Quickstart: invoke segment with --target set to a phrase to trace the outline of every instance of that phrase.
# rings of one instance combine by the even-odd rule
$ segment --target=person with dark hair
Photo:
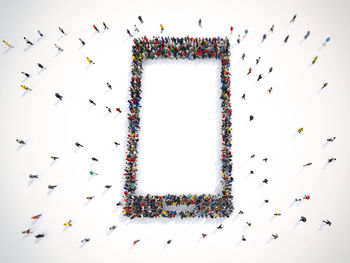
[[[108,229],[111,231],[115,230],[117,227],[118,226],[113,225]]]
[[[329,138],[328,137],[327,142],[332,142],[337,138],[335,137],[331,137],[333,138]]]
[[[304,36],[304,40],[306,40],[309,36],[310,35],[310,31],[307,31],[306,35]]]
[[[31,75],[27,73],[22,71],[21,73],[24,74],[28,79],[30,76]]]
[[[32,45],[34,44],[30,41],[25,37],[24,36],[24,40],[25,40],[27,44]]]
[[[108,30],[110,28],[105,24],[107,23],[103,22],[104,30]]]
[[[275,240],[276,239],[278,238],[278,234],[276,233],[277,234],[272,234],[272,236]]]
[[[329,226],[331,226],[332,223],[328,220],[324,220],[321,222],[323,222]]]
[[[296,13],[291,20],[290,23],[295,22],[295,20],[297,16]]]
[[[35,238],[42,238],[46,235],[42,234],[39,234],[35,235]]]
[[[306,222],[308,220],[303,216],[301,216],[300,221],[302,222]]]
[[[78,142],[76,142],[75,144],[79,149],[79,147],[83,147],[83,145],[82,145]]]
[[[144,24],[144,22],[141,16],[138,16],[138,18],[142,25],[143,22]]]
[[[56,188],[58,186],[56,185],[48,185],[48,189],[52,190]]]
[[[55,97],[56,97],[60,100],[62,101],[63,97],[63,95],[62,97],[59,93],[55,93]]]
[[[84,42],[80,37],[79,39],[83,46],[85,46],[86,42],[85,44],[85,40]]]
[[[59,27],[59,30],[62,34],[67,35],[64,31],[63,28]]]
[[[16,138],[16,142],[19,144],[24,145],[26,144],[23,140],[17,139]]]
[[[96,106],[96,104],[93,100],[89,99],[89,102],[94,105]]]

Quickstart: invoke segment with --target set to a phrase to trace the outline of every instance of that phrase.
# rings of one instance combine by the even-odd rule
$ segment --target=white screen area
[[[142,78],[141,126],[139,146],[138,169],[137,177],[138,181],[137,194],[186,194],[190,193],[200,194],[207,193],[216,194],[220,181],[220,137],[221,127],[220,98],[220,60],[183,61],[163,60],[161,61],[148,61],[144,63],[143,80]]]

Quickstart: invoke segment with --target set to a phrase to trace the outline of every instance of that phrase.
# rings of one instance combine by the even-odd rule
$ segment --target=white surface
[[[221,122],[220,78],[221,64],[220,60],[192,61],[166,61],[161,61],[145,63],[143,72],[142,87],[141,131],[140,132],[138,172],[137,176],[138,180],[137,194],[195,194],[220,194],[220,178]]]
[[[349,212],[349,128],[350,98],[348,66],[349,56],[348,46],[349,8],[347,1],[179,1],[175,2],[107,1],[92,2],[80,1],[2,1],[0,13],[0,40],[4,39],[16,46],[8,51],[5,45],[0,45],[0,114],[1,126],[0,227],[0,262],[58,262],[211,262],[215,261],[232,262],[348,262]],[[159,23],[165,26],[164,34],[174,36],[226,36],[231,25],[235,27],[231,44],[247,28],[249,33],[239,46],[232,46],[233,159],[235,184],[233,192],[236,211],[231,218],[223,221],[224,229],[216,232],[218,221],[178,220],[147,220],[129,221],[121,217],[121,209],[114,207],[121,195],[127,124],[126,115],[132,41],[127,37],[126,28],[132,29],[140,13],[146,23],[140,26],[140,35],[154,36],[160,32]],[[46,237],[37,244],[31,235],[23,239],[21,232],[30,227],[37,233],[45,233]],[[24,96],[20,85],[24,79],[21,70],[34,74],[24,83],[34,90]],[[306,193],[312,198],[298,206],[291,206],[293,199]],[[104,20],[111,29],[103,34],[95,34],[91,24],[96,24],[101,31]],[[105,105],[122,108],[123,114],[106,114]],[[258,43],[273,23],[276,31],[262,44]],[[256,79],[259,73],[266,74],[271,65],[274,69],[271,74],[257,83]],[[18,137],[25,139],[29,144],[19,149],[15,141]],[[29,173],[39,173],[40,179],[29,185]],[[321,220],[327,218],[333,222],[333,226],[320,228]],[[73,227],[64,231],[62,224],[72,218]],[[42,212],[42,218],[32,225],[30,217]],[[81,249],[79,241],[86,237],[91,237],[91,241]],[[23,35],[36,43],[27,50]],[[58,188],[48,195],[47,184],[58,184]],[[48,68],[39,74],[36,62],[40,62]],[[86,147],[75,152],[74,144],[77,140]],[[65,96],[62,102],[56,103],[55,91]],[[308,219],[307,223],[295,225],[302,214]],[[332,39],[326,48],[320,48],[322,43],[330,35]],[[55,164],[51,165],[50,155],[57,155],[61,157]],[[64,52],[56,56],[55,42],[63,48]],[[91,57],[97,64],[87,67],[86,56]],[[337,136],[335,143],[324,144],[327,137]],[[119,227],[112,234],[106,234],[113,223]],[[62,38],[57,26],[62,26],[68,35]],[[309,40],[301,42],[307,30],[312,31]],[[86,205],[86,195],[96,195],[95,199]],[[316,54],[320,57],[313,67],[308,66]],[[336,162],[325,166],[327,158],[336,157]],[[273,233],[278,233],[280,238],[267,243]],[[100,175],[88,179],[91,168]],[[280,46],[287,33],[290,37],[288,44]],[[46,36],[38,42],[37,28]],[[104,184],[113,184],[112,188],[104,194]],[[89,97],[97,103],[97,107],[89,107]],[[113,140],[121,141],[122,145],[115,150]],[[298,16],[295,23],[288,24],[295,12]],[[259,186],[264,178],[269,178],[269,185]],[[141,239],[140,243],[131,249],[132,240]],[[80,49],[79,36],[88,44]],[[296,130],[302,126],[306,131],[296,136]],[[198,28],[197,21],[201,16],[204,28]],[[239,61],[243,51],[247,54],[246,61]],[[255,58],[262,56],[259,66],[255,67]],[[274,212],[282,212],[282,217],[272,218]],[[239,243],[242,233],[246,236],[247,242]],[[313,166],[302,169],[302,164],[312,162]],[[248,123],[249,114],[255,115],[254,122]],[[246,74],[251,65],[254,71],[248,78]],[[324,82],[329,82],[327,89],[319,90]],[[111,92],[106,86],[107,81],[114,85]],[[271,201],[268,205],[261,205],[265,197]],[[92,165],[92,155],[101,161]],[[268,96],[267,89],[273,85],[273,93]],[[239,99],[244,92],[247,96],[246,102]],[[173,239],[173,243],[165,248],[167,239]],[[245,215],[235,216],[240,209],[244,210]],[[201,239],[201,232],[208,233],[208,238]],[[252,153],[256,154],[256,160],[248,160]],[[252,228],[246,228],[246,221],[252,222]],[[159,82],[167,82],[160,73]],[[267,165],[260,160],[269,157]],[[252,168],[256,175],[247,175]]]

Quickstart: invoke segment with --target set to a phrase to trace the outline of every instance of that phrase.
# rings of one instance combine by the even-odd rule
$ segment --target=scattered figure
[[[62,225],[67,226],[71,227],[72,226],[71,221],[72,220],[70,220]]]
[[[86,57],[87,61],[91,64],[95,64],[95,62],[94,62],[88,57]]]
[[[20,72],[23,74],[28,78],[30,77],[30,74],[29,74],[25,72]]]
[[[270,201],[266,199],[266,200],[263,201],[266,203],[268,203]]]
[[[35,238],[42,238],[46,235],[42,234],[39,234],[35,235]]]
[[[330,163],[336,161],[336,158],[330,158],[329,160],[328,158],[328,163]]]
[[[121,202],[119,202],[115,205],[118,206],[122,205],[121,204]]]
[[[135,245],[139,242],[141,241],[139,240],[135,240],[134,242],[133,240],[133,245]]]
[[[208,234],[202,233],[202,237],[205,238],[207,235]]]
[[[253,154],[249,157],[252,158],[253,158],[257,155]]]
[[[53,156],[49,157],[54,160],[54,161],[58,159],[59,159],[59,157]]]
[[[230,34],[232,34],[234,28],[231,26],[230,29]]]
[[[116,111],[120,113],[122,113],[121,109],[120,108],[116,108]]]
[[[105,185],[105,188],[110,189],[112,186],[113,185]]]
[[[138,16],[138,18],[142,25],[143,22],[144,24],[144,22],[141,16]]]
[[[55,46],[58,50],[60,52],[64,51],[63,50],[59,45],[55,44]]]
[[[303,165],[304,167],[311,166],[313,164],[310,162],[308,163],[307,163]]]
[[[91,161],[95,161],[98,162],[98,159],[94,157],[90,158],[93,160]]]
[[[272,234],[272,236],[275,240],[276,239],[278,238],[278,234],[276,233],[277,234]]]
[[[109,230],[112,231],[116,229],[117,227],[115,225],[111,225],[113,226],[109,227]]]
[[[271,94],[273,88],[271,86],[268,90],[269,94]]]
[[[269,74],[273,71],[273,67],[270,67],[269,70]]]
[[[43,37],[43,35],[40,31],[39,29],[38,32],[38,33],[40,37]]]
[[[161,24],[160,23],[161,33],[164,31],[164,26]]]
[[[56,185],[48,185],[48,189],[52,190],[56,188],[58,186]]]
[[[134,26],[134,30],[135,32],[139,32],[139,30],[135,24]]]
[[[130,32],[128,28],[127,30],[127,34],[128,32],[129,37],[133,37],[133,36]]]
[[[249,227],[251,227],[253,225],[249,222],[246,222]]]
[[[261,78],[262,80],[262,74],[259,74],[258,78],[257,79],[258,82]]]
[[[32,229],[28,229],[24,231],[22,231],[22,234],[29,234],[34,233],[30,230]]]
[[[247,75],[251,74],[252,69],[250,67],[247,74]]]
[[[301,216],[300,221],[302,222],[306,222],[308,220],[303,216]]]
[[[328,42],[329,42],[331,38],[329,37],[328,36],[323,44],[324,48]]]
[[[267,184],[268,184],[268,179],[265,179],[261,182]]]
[[[106,110],[107,108],[108,112],[112,113],[111,108],[107,106],[106,105]]]
[[[310,31],[307,31],[306,35],[304,36],[304,40],[306,40],[309,36],[310,35]]]
[[[171,240],[169,240],[168,239],[167,244],[169,244],[173,241]]]
[[[89,196],[87,197],[86,198],[86,199],[91,200],[96,196]]]
[[[91,174],[89,175],[98,175],[98,174],[92,171],[88,172]]]
[[[79,39],[83,46],[85,46],[86,42],[85,44],[85,40],[84,42],[80,37]]]
[[[108,81],[107,84],[106,84],[109,89],[112,89],[112,86]]]
[[[93,100],[89,99],[89,102],[94,105],[96,106],[96,104]]]
[[[32,45],[34,44],[30,41],[25,37],[24,36],[24,40],[25,40],[27,44]]]
[[[247,54],[243,53],[241,59],[244,60],[246,55]]]
[[[105,24],[107,23],[103,22],[104,30],[108,30],[110,28]]]
[[[36,220],[40,218],[42,215],[43,214],[40,214],[36,215],[30,218]]]
[[[121,145],[119,144],[121,143],[115,142],[113,143],[117,146]]]
[[[74,144],[78,147],[83,147],[83,145],[82,145],[78,142],[77,142]]]
[[[262,43],[265,41],[265,40],[267,36],[265,33],[262,38],[261,44]]]
[[[269,31],[269,32],[273,33],[274,29],[274,25],[272,25]]]
[[[96,32],[100,33],[99,29],[95,26],[97,25],[93,25],[93,29],[94,28]]]
[[[23,140],[17,139],[16,138],[16,142],[19,144],[24,145],[26,144]]]
[[[31,179],[37,179],[38,177],[38,175],[36,175],[30,174],[29,177]]]
[[[86,243],[90,241],[90,239],[89,238],[85,238],[80,242],[85,243]]]
[[[249,121],[251,121],[255,118],[253,117],[255,116],[251,115],[250,114]]]
[[[40,69],[45,69],[45,68],[42,64],[38,63],[37,64]]]
[[[318,57],[319,56],[315,56],[312,62],[313,65],[316,61],[317,61]]]
[[[329,226],[331,226],[332,223],[328,220],[324,220],[321,222],[323,222]]]
[[[3,43],[9,47],[10,48],[14,48],[14,46],[13,46],[8,42],[4,40],[3,39]]]
[[[296,13],[291,20],[290,23],[295,22],[295,20],[297,16]]]
[[[199,19],[198,24],[199,27],[202,27],[202,21],[203,20]]]
[[[284,40],[284,43],[287,43],[289,38],[289,35],[287,35]]]
[[[274,213],[275,216],[281,216],[281,213]]]
[[[30,88],[23,84],[21,86],[24,90],[28,91],[32,91]]]
[[[238,35],[237,38],[237,43],[240,44],[240,35]]]
[[[310,199],[310,195],[304,195],[303,199],[309,200]]]
[[[321,88],[322,89],[328,86],[328,82],[326,82],[326,84],[325,82]]]
[[[67,35],[64,31],[63,28],[59,27],[59,30],[62,34]]]
[[[55,93],[55,97],[56,97],[60,100],[62,101],[63,97],[63,95],[62,97],[59,93]]]
[[[223,229],[223,227],[221,223],[217,228],[218,229]]]
[[[264,159],[261,160],[267,163],[268,158],[264,158]]]
[[[242,235],[241,239],[242,241],[246,241],[246,239],[244,235]]]
[[[337,138],[335,137],[331,137],[333,138],[328,138],[327,140],[328,142],[332,142]]]
[[[246,95],[245,93],[244,93],[241,98],[242,99],[244,99],[245,101],[246,97],[245,99]]]
[[[241,209],[238,214],[244,214],[244,213]]]
[[[299,134],[304,131],[304,128],[302,127],[297,130],[297,131]]]
[[[256,60],[256,65],[259,64],[261,57],[258,57]]]

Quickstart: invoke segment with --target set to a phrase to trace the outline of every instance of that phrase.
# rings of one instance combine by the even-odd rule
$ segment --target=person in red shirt
[[[231,26],[230,29],[230,34],[232,34],[234,28]]]
[[[121,109],[120,108],[116,108],[116,111],[120,113],[122,113]]]

